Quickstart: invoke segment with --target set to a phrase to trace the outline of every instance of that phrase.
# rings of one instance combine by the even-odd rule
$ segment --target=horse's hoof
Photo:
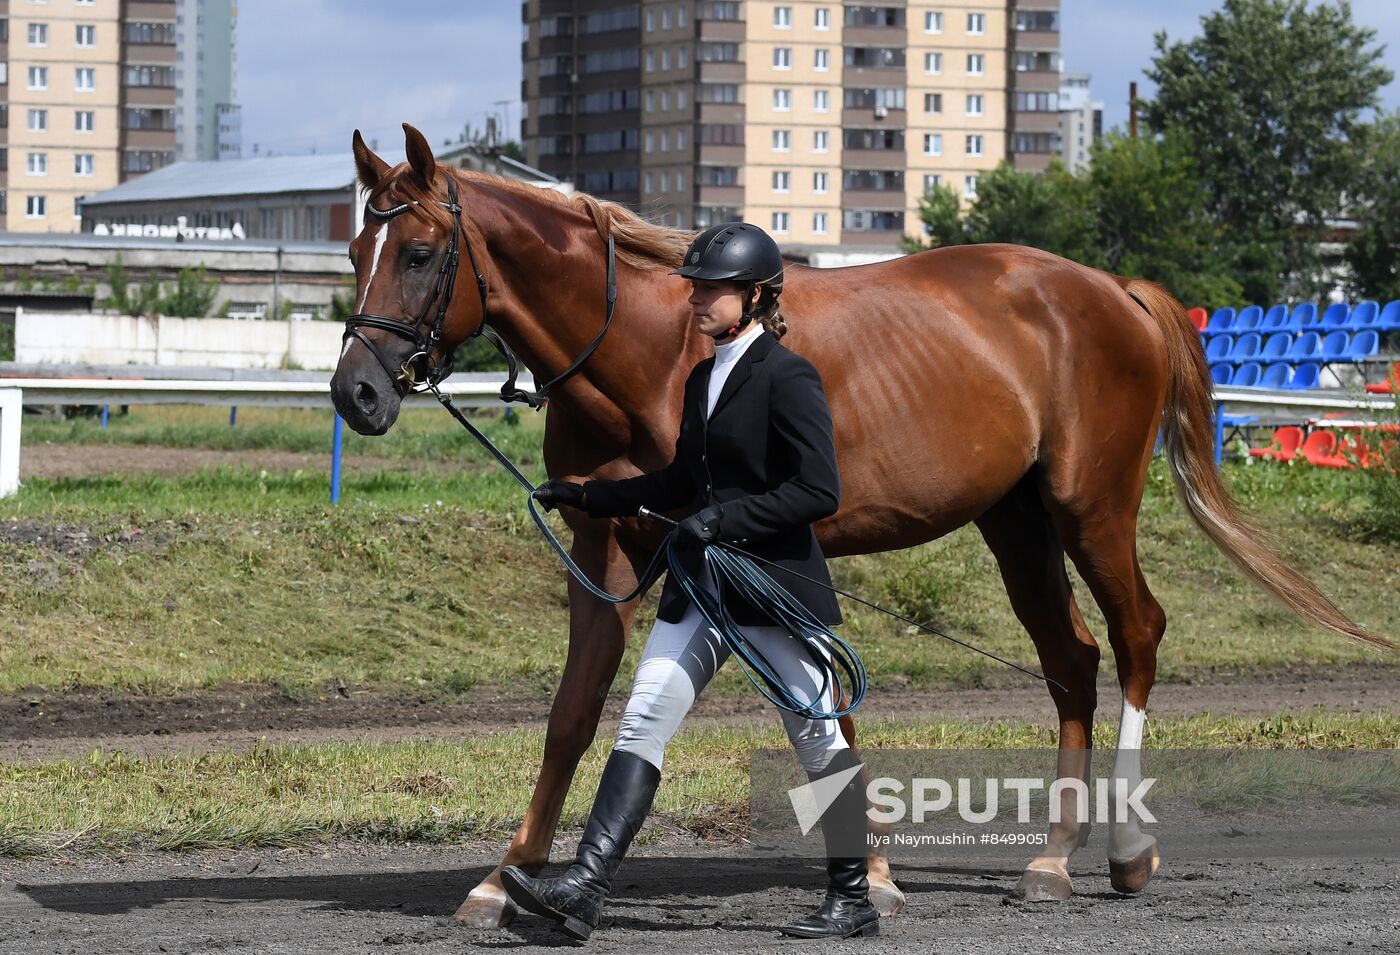
[[[484,884],[474,889],[452,917],[456,923],[472,928],[487,929],[503,927],[509,924],[518,911],[500,886]]]
[[[1156,840],[1152,839],[1151,843],[1132,858],[1124,860],[1109,859],[1110,879],[1113,889],[1119,893],[1132,894],[1139,892],[1149,884],[1160,864],[1160,856]]]
[[[1060,902],[1069,900],[1073,893],[1071,880],[1066,876],[1050,870],[1027,868],[1012,892],[1016,897],[1028,902]]]
[[[882,918],[892,917],[901,912],[905,904],[905,897],[901,890],[890,880],[881,880],[877,881],[872,879],[869,885],[869,900]]]

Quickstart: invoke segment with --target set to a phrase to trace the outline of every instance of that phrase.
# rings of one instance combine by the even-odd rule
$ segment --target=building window
[[[645,14],[644,22],[645,26],[645,32],[652,32],[655,25],[653,11],[647,10]]]
[[[983,155],[983,136],[974,134],[966,136],[966,154],[969,156],[979,157]]]
[[[28,25],[27,38],[28,47],[44,47],[48,45],[48,25],[44,23],[32,23]]]
[[[654,137],[652,132],[649,131],[645,133],[644,140],[644,151],[648,153],[653,152],[654,146]]]
[[[772,215],[772,231],[776,233],[787,233],[789,229],[790,214],[787,212],[774,212]]]
[[[685,188],[685,172],[682,170],[676,172],[675,187],[677,192],[684,192]],[[678,217],[678,225],[680,221]]]
[[[792,91],[788,89],[775,89],[773,92],[773,109],[776,111],[791,111],[792,105]]]
[[[686,49],[683,45],[676,48],[676,65],[678,69],[684,69],[687,64],[687,58]]]
[[[655,67],[654,50],[647,50],[645,54],[645,68],[646,72],[653,72]]]
[[[662,71],[668,71],[671,67],[670,52],[670,48],[661,48],[661,59],[660,66]]]
[[[0,61],[0,85],[8,85],[8,61]],[[0,22],[5,22],[2,18]]]
[[[924,112],[927,114],[941,114],[943,109],[941,93],[926,93],[924,97]]]
[[[681,110],[685,109],[687,100],[686,90],[682,89],[678,89],[676,92],[676,100],[675,105],[677,110]]]
[[[75,26],[75,44],[79,47],[93,47],[96,45],[95,40],[95,26],[88,24],[79,24]]]
[[[967,97],[967,104],[966,108],[968,116],[972,116],[979,117],[984,115],[984,96],[980,94],[969,94]]]
[[[660,151],[667,152],[670,150],[670,130],[662,130],[660,136]]]
[[[28,69],[28,89],[33,90],[48,90],[48,68],[41,66],[30,66]]]
[[[644,174],[643,180],[644,184],[644,192],[649,193],[654,192],[654,178],[652,172],[649,171]]]
[[[125,84],[130,87],[174,87],[174,68],[169,66],[133,66],[126,67],[125,76]]]
[[[791,190],[791,171],[774,171],[772,175],[772,186],[774,192],[783,193],[789,193]]]
[[[669,7],[663,7],[661,13],[661,26],[662,30],[669,30],[671,27],[671,12]]]
[[[822,89],[814,90],[814,102],[813,107],[815,112],[829,112],[830,95],[828,90]]]
[[[924,20],[924,32],[928,34],[941,34],[943,31],[943,12],[926,12]]]
[[[687,24],[687,8],[685,4],[680,4],[677,8],[677,17],[676,24],[678,28],[684,28]]]
[[[816,49],[814,52],[814,69],[817,71],[828,71],[830,68],[830,51],[827,49]]]
[[[924,192],[940,187],[942,183],[941,174],[926,174],[923,178]]]
[[[964,191],[966,196],[975,198],[977,194],[978,175],[967,175],[965,178],[965,187]]]
[[[94,154],[77,153],[74,157],[74,174],[78,176],[94,176],[95,158]]]
[[[26,218],[34,219],[38,219],[46,217],[46,197],[42,195],[32,195],[26,197]]]
[[[818,130],[814,132],[814,151],[820,153],[825,153],[829,151],[829,132],[825,130]]]
[[[670,191],[670,179],[669,172],[664,170],[659,173],[660,192],[665,193]]]
[[[934,75],[941,74],[943,69],[943,57],[942,53],[934,52],[926,52],[924,56],[924,73]]]
[[[942,137],[941,133],[929,133],[924,135],[924,154],[931,156],[942,156]]]
[[[75,91],[95,91],[95,68],[89,67],[79,67],[75,69]]]
[[[814,28],[818,30],[828,30],[830,27],[830,8],[820,7],[815,10],[814,21]]]
[[[46,176],[48,171],[47,162],[47,153],[41,153],[32,152],[27,154],[27,174],[33,176]]]
[[[655,100],[654,91],[648,90],[645,94],[645,111],[648,113],[654,112]]]
[[[967,31],[969,35],[985,35],[986,18],[984,13],[969,13],[967,16]]]
[[[30,132],[46,132],[48,128],[47,119],[47,110],[43,109],[28,109],[28,128]]]
[[[813,231],[817,234],[827,234],[828,213],[823,212],[819,212],[813,214]]]
[[[782,129],[772,131],[772,151],[783,152],[791,151],[791,134],[790,130]]]
[[[685,133],[683,129],[676,131],[675,143],[675,147],[677,151],[683,150],[685,147]]]
[[[787,47],[775,47],[773,53],[773,65],[774,69],[785,70],[791,69],[792,65],[792,49]]]
[[[788,6],[775,6],[773,12],[773,24],[775,28],[784,29],[790,29],[792,26],[792,8]]]
[[[975,76],[980,76],[985,75],[985,54],[969,54],[967,57],[967,69],[968,75]]]
[[[661,112],[667,112],[670,110],[670,90],[663,90],[661,93]]]
[[[80,110],[75,112],[75,132],[91,133],[94,131],[95,117],[95,111]]]
[[[818,194],[827,194],[829,187],[829,174],[824,171],[820,171],[813,174],[813,191]]]

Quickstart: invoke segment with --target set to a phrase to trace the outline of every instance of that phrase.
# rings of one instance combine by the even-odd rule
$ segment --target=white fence
[[[200,366],[231,368],[280,368],[333,369],[338,359],[344,326],[337,322],[297,321],[246,321],[226,319],[135,318],[123,315],[16,310],[15,360],[22,363],[53,364]]]

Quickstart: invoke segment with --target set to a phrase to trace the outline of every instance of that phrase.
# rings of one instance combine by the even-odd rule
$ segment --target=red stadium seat
[[[1320,429],[1309,434],[1297,453],[1310,463],[1315,465],[1327,467],[1338,467],[1334,462],[1337,457],[1337,437],[1333,432]]]
[[[1268,448],[1251,449],[1249,453],[1254,457],[1265,457],[1283,461],[1291,461],[1304,439],[1302,428],[1295,426],[1285,426],[1277,429]]]
[[[1386,394],[1395,393],[1400,386],[1400,362],[1396,362],[1392,367],[1386,381],[1379,383],[1372,383],[1365,386],[1367,393]]]
[[[1188,310],[1188,314],[1198,332],[1205,331],[1209,318],[1207,310],[1201,307],[1196,307]]]

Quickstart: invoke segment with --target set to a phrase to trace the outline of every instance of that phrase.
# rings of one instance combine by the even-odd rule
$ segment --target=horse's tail
[[[1193,520],[1229,559],[1284,606],[1316,626],[1375,646],[1398,649],[1394,643],[1357,625],[1310,581],[1283,561],[1262,539],[1263,535],[1240,513],[1223,484],[1214,460],[1214,440],[1212,382],[1197,333],[1183,306],[1160,285],[1143,280],[1118,277],[1123,288],[1159,325],[1165,338],[1169,376],[1163,419],[1167,457],[1181,500]]]

